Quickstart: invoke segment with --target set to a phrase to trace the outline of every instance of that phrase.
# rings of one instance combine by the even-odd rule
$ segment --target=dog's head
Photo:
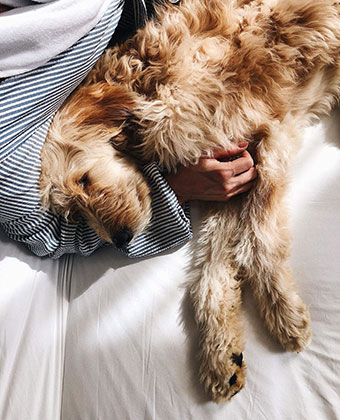
[[[147,183],[133,160],[114,147],[113,143],[125,144],[125,130],[127,122],[131,117],[135,104],[133,95],[123,88],[110,86],[104,83],[98,83],[94,85],[81,87],[55,117],[42,152],[42,170],[40,179],[41,199],[43,207],[51,209],[71,222],[79,221],[82,217],[104,240],[114,243],[119,248],[124,247],[139,233],[145,229],[151,217],[151,206],[150,191]]]

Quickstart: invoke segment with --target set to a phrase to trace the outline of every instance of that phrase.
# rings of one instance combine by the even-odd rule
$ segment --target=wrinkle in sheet
[[[142,344],[142,373],[141,384],[144,396],[144,420],[156,420],[156,386],[157,378],[156,371],[152,370],[151,363],[153,344],[154,306],[155,297],[153,292],[152,294],[151,305],[144,310]]]
[[[48,261],[45,267],[47,273],[29,268],[25,269],[23,276],[20,270],[28,266],[16,262],[17,275],[11,278],[11,270],[7,270],[2,278],[8,284],[13,283],[15,294],[10,296],[4,303],[5,312],[1,322],[2,335],[5,339],[6,350],[2,355],[0,374],[0,420],[26,420],[24,413],[28,410],[27,419],[32,420],[56,420],[60,418],[61,403],[62,371],[64,357],[63,348],[63,335],[66,331],[65,314],[65,301],[59,292],[64,286],[57,283],[62,280],[55,275],[59,262]]]
[[[87,295],[81,297],[86,300],[95,298],[89,307],[90,313],[82,319],[87,327],[85,331],[81,328],[80,334],[85,336],[73,344],[78,345],[80,350],[89,354],[88,360],[92,360],[91,374],[93,385],[93,393],[90,398],[92,407],[89,416],[91,420],[95,417],[107,419],[105,415],[107,408],[103,403],[103,398],[110,393],[110,384],[115,384],[120,378],[124,378],[120,385],[120,390],[124,397],[115,401],[115,395],[112,395],[111,402],[114,407],[114,412],[110,412],[112,416],[118,415],[119,407],[130,394],[130,392],[136,385],[135,381],[142,382],[142,376],[135,370],[135,366],[145,364],[145,382],[151,390],[148,380],[150,356],[152,345],[152,337],[148,335],[145,339],[148,344],[143,347],[149,349],[142,360],[139,341],[135,334],[142,331],[141,317],[136,313],[132,302],[121,307],[120,300],[110,299],[110,294],[120,294],[111,281],[106,284],[100,281],[96,285],[87,291]],[[120,363],[120,357],[115,357],[115,350],[128,357]],[[95,308],[96,316],[91,321],[91,314]],[[79,298],[72,303],[77,307],[80,302]],[[127,293],[125,298],[128,302],[131,298]],[[81,313],[77,314],[78,319],[82,318]],[[130,319],[135,320],[135,324],[131,324]],[[145,321],[146,329],[149,322]],[[108,290],[105,286],[111,287]],[[117,409],[117,414],[114,413]]]
[[[96,357],[96,369],[97,373],[96,378],[97,378],[96,383],[96,388],[95,392],[96,396],[95,401],[96,420],[100,418],[99,415],[99,411],[100,389],[100,380],[101,376],[100,367],[100,362],[99,357]],[[97,341],[100,342],[101,336],[100,324],[101,314],[101,309],[102,293],[103,291],[101,286],[99,293],[98,292],[97,307],[97,316],[96,329],[96,333]]]
[[[61,366],[60,375],[55,375],[55,389],[57,390],[60,383],[61,387],[59,394],[59,399],[57,399],[59,407],[59,416],[61,419],[61,409],[63,402],[64,383],[65,371],[66,349],[66,334],[68,315],[68,303],[70,300],[71,286],[71,282],[73,267],[73,255],[66,255],[59,260],[57,290],[57,296],[61,297],[63,303],[58,307],[59,311],[59,315],[56,319],[59,321],[57,330],[61,332],[59,343],[59,349],[58,353],[61,359],[60,362]]]
[[[145,394],[145,404],[144,415],[143,420],[156,420],[156,372],[153,372],[152,379],[149,383]],[[151,392],[150,390],[151,387]]]
[[[320,420],[326,419],[328,420],[337,419],[334,415],[336,412],[335,408],[339,398],[337,392],[332,391],[324,377],[323,373],[312,370],[306,370],[300,372],[295,381],[295,390],[297,397],[294,401],[294,408],[295,406],[298,412],[305,413],[306,418],[314,418]]]
[[[22,360],[22,355],[25,353],[26,341],[28,335],[28,327],[31,326],[31,319],[33,318],[32,303],[36,288],[36,279],[37,275],[35,273],[33,281],[33,287],[31,287],[27,304],[24,311],[24,315],[20,318],[24,320],[20,326],[16,325],[16,331],[18,331],[14,345],[10,346],[15,349],[8,354],[9,358],[6,364],[6,378],[5,382],[1,387],[2,391],[0,397],[1,419],[6,419],[9,409],[11,390],[15,389],[13,385],[17,372],[20,372],[20,367]],[[2,367],[0,371],[4,372],[4,367]],[[6,334],[5,330],[3,334]]]
[[[151,306],[151,311],[150,309],[151,314],[149,315],[149,311],[144,311],[143,325],[142,348],[142,388],[144,389],[145,385],[146,377],[149,373],[150,363],[152,348],[153,321],[154,299],[153,295]]]

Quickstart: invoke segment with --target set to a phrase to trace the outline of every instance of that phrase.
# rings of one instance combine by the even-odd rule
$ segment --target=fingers
[[[215,186],[215,190],[211,191],[211,195],[210,199],[216,201],[226,201],[238,194],[245,192],[252,188],[253,182],[256,178],[257,175],[256,170],[253,166],[252,168],[238,176],[231,178],[226,178],[224,182],[219,184],[219,187]]]
[[[238,175],[232,177],[228,177],[225,173],[223,175],[224,179],[220,181],[219,186],[215,190],[213,195],[215,201],[226,201],[238,194],[245,192],[252,188],[253,182],[257,177],[257,173],[256,169],[253,165],[251,168],[245,171]]]
[[[228,200],[233,197],[237,195],[248,191],[252,188],[253,184],[253,182],[249,182],[231,191],[226,194],[226,199]]]
[[[229,198],[239,193],[244,192],[249,190],[253,183],[257,175],[256,169],[253,167],[247,171],[235,177],[229,179],[224,185],[225,196]]]
[[[219,149],[214,151],[213,154],[213,158],[218,159],[225,159],[232,158],[241,154],[247,148],[248,144],[248,142],[242,142],[238,144],[234,144],[226,150],[224,149]]]
[[[229,178],[236,176],[248,170],[254,166],[254,162],[250,154],[246,150],[242,150],[241,157],[229,162],[222,162],[214,158],[202,158],[200,161],[199,166],[202,170],[207,171],[216,171],[224,175]]]
[[[245,151],[244,150],[241,157],[233,161],[223,163],[223,165],[231,171],[233,172],[233,176],[236,176],[250,169],[254,166],[254,162],[249,152]]]
[[[247,143],[236,146],[231,150],[226,151],[220,150],[215,152],[213,157],[205,157],[200,159],[198,164],[190,165],[186,167],[180,166],[176,173],[167,175],[167,181],[178,197],[180,202],[184,202],[190,200],[215,201],[226,201],[236,195],[247,191],[252,187],[257,174],[252,157],[245,149],[247,147]],[[234,157],[235,159],[231,161],[222,161],[227,157]]]

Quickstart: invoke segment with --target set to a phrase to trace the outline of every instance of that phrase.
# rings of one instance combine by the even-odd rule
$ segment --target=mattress
[[[331,117],[303,131],[304,145],[294,164],[289,198],[293,238],[291,262],[302,297],[309,304],[312,320],[313,338],[309,348],[300,354],[284,352],[270,337],[259,318],[250,290],[245,289],[243,307],[245,311],[247,379],[246,387],[228,403],[219,405],[209,401],[198,382],[197,335],[190,305],[186,296],[186,276],[191,264],[192,243],[150,258],[130,259],[111,248],[104,248],[89,257],[67,255],[56,261],[34,256],[23,246],[10,240],[0,230],[0,419],[5,420],[155,420],[223,420],[227,419],[248,420],[326,420],[340,419],[340,119],[340,111],[336,110]],[[192,203],[194,233],[198,228],[200,216],[197,204]]]

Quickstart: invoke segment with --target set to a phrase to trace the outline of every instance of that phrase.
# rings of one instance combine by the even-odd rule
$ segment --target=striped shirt
[[[122,12],[122,1],[112,0],[108,9],[97,25],[86,35],[71,47],[50,61],[45,65],[27,73],[6,79],[0,83],[0,224],[3,229],[12,239],[25,243],[29,249],[37,255],[57,258],[66,253],[77,253],[83,255],[89,255],[105,243],[83,220],[77,223],[71,223],[49,211],[42,211],[40,207],[39,180],[41,166],[40,154],[51,120],[64,101],[86,76],[106,47],[116,27]],[[137,237],[133,244],[126,248],[123,252],[130,257],[149,256],[181,244],[192,237],[188,206],[184,209],[179,205],[175,195],[166,182],[156,164],[152,163],[143,168],[145,175],[149,181],[152,191],[152,200],[153,216],[148,229]]]

